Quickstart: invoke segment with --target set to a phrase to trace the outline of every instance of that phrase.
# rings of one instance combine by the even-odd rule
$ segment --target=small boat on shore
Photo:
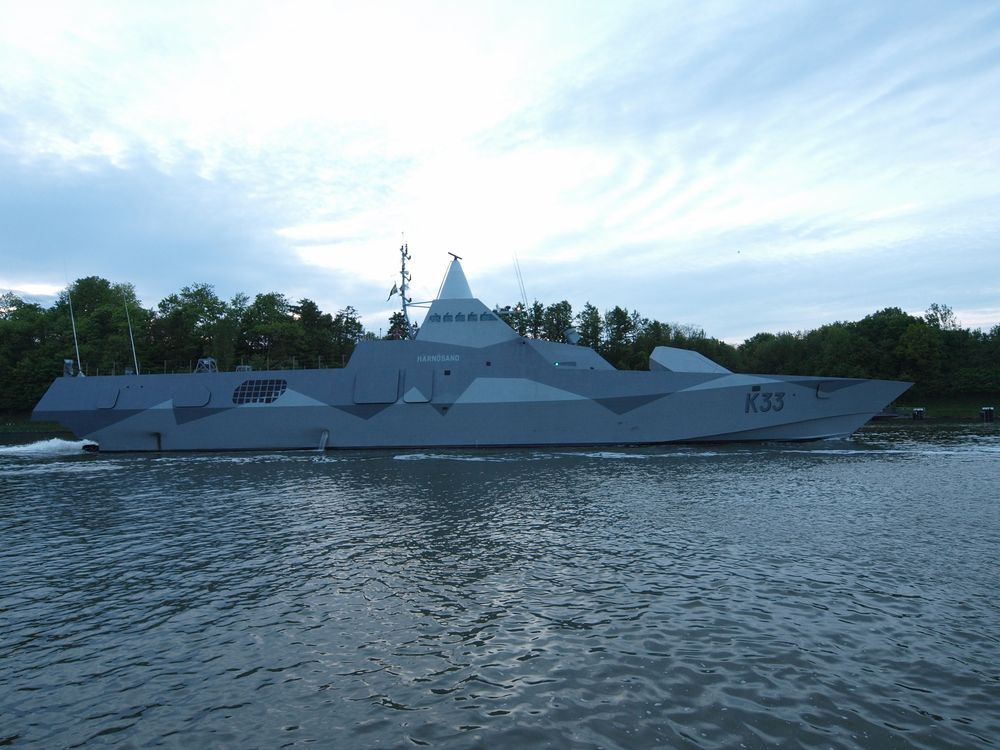
[[[907,382],[849,378],[734,373],[696,352],[660,345],[650,355],[650,371],[619,371],[589,347],[522,337],[472,294],[458,257],[452,257],[442,287],[419,327],[409,325],[405,262],[409,256],[403,247],[402,306],[410,336],[403,340],[361,341],[344,368],[332,369],[219,372],[208,360],[195,372],[180,374],[135,374],[89,377],[74,375],[71,367],[51,385],[33,411],[33,419],[56,422],[105,451],[186,451],[459,447],[568,446],[745,441],[802,441],[850,435],[911,386]]]

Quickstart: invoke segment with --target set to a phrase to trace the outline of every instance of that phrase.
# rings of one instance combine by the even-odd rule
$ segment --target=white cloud
[[[613,278],[630,285],[654,268],[732,274],[736,262],[788,263],[844,260],[939,239],[954,263],[1000,231],[984,207],[1000,201],[1000,116],[997,14],[988,7],[917,5],[904,14],[883,6],[715,3],[542,3],[163,3],[6,3],[0,9],[0,156],[50,171],[154,168],[180,194],[198,196],[205,182],[227,192],[243,231],[199,269],[233,268],[230,283],[256,283],[267,276],[236,243],[253,237],[272,251],[284,250],[269,280],[301,290],[321,271],[339,293],[378,288],[396,272],[396,251],[403,231],[415,250],[414,273],[428,295],[436,289],[445,250],[464,255],[471,280],[483,278],[484,295],[509,296],[511,257],[516,251],[525,267],[550,276],[535,286],[561,299],[556,279],[627,298],[634,288],[606,289]],[[830,283],[815,291],[817,310],[848,293]],[[781,306],[781,291],[744,289],[747,298]],[[114,252],[113,225],[89,254]],[[642,312],[671,320],[666,306]],[[932,300],[938,278],[921,280]],[[192,221],[212,214],[208,204]]]
[[[55,296],[61,291],[63,287],[51,284],[40,284],[28,282],[23,282],[6,278],[0,278],[0,290],[6,291],[10,291],[17,295],[49,297]]]

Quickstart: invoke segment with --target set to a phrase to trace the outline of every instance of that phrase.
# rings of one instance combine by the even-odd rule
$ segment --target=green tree
[[[682,348],[687,348],[700,353],[717,363],[734,371],[742,370],[742,359],[737,349],[730,344],[708,336],[700,328],[697,335],[687,336]]]
[[[254,302],[249,305],[243,319],[242,337],[246,355],[256,367],[277,368],[291,367],[297,365],[293,358],[303,349],[304,333],[293,317],[291,304],[283,294],[272,292],[256,295]]]
[[[537,339],[541,338],[544,330],[544,306],[536,299],[527,312],[527,332],[530,337]]]
[[[225,311],[221,318],[212,326],[211,331],[212,340],[211,347],[212,356],[216,357],[219,367],[225,370],[231,369],[237,364],[243,364],[240,354],[242,335],[246,313],[249,307],[249,297],[243,293],[237,293],[224,307]]]
[[[365,331],[355,308],[348,306],[337,313],[333,320],[332,330],[333,334],[335,364],[344,365],[354,350],[357,344],[365,335]]]
[[[390,316],[388,331],[386,338],[392,340],[400,340],[408,338],[409,334],[405,316],[401,311],[396,311]]]
[[[801,371],[805,361],[803,340],[801,336],[788,332],[776,333],[759,333],[747,340],[739,348],[739,352],[749,372],[764,374],[808,374]]]
[[[616,367],[626,369],[629,365],[629,357],[635,333],[635,322],[626,309],[617,306],[605,312],[603,326],[605,336],[602,353],[607,360]]]
[[[936,303],[932,303],[925,312],[925,319],[928,324],[936,328],[943,330],[958,330],[960,326],[956,317],[952,309],[947,305]]]
[[[649,356],[657,346],[669,346],[673,343],[671,338],[672,330],[670,325],[656,320],[650,320],[643,318],[639,323],[633,346],[636,354],[645,357],[645,363],[638,357],[632,358],[638,367],[648,368],[648,360]]]
[[[589,347],[596,350],[600,347],[602,338],[602,320],[601,315],[598,309],[588,301],[583,307],[576,317],[576,324],[580,337],[580,345]]]
[[[941,362],[941,343],[938,329],[921,321],[912,323],[908,326],[900,337],[894,352],[898,360],[900,376],[918,383],[927,384],[935,384],[939,378]]]
[[[146,368],[151,312],[142,308],[131,284],[114,284],[100,277],[88,277],[78,280],[60,294],[51,312],[52,335],[58,340],[65,358],[75,358],[70,309],[71,304],[76,327],[82,368],[88,374],[121,374],[127,369],[134,369],[131,338],[134,338],[141,370]],[[134,336],[128,335],[130,321]]]
[[[852,327],[842,323],[834,323],[806,333],[803,344],[807,352],[806,366],[800,374],[828,375],[846,377],[868,377],[869,364],[873,358],[874,352],[871,344]]]
[[[872,361],[869,366],[869,371],[872,377],[892,379],[900,377],[902,371],[898,357],[897,347],[902,336],[909,326],[921,320],[895,307],[890,307],[876,312],[853,324],[853,329],[871,344]]]
[[[572,308],[569,302],[565,300],[545,307],[542,317],[542,338],[550,341],[561,342],[565,340],[565,331],[573,325],[573,319]]]
[[[201,357],[215,356],[225,368],[230,363],[220,360],[221,352],[216,351],[223,338],[223,328],[230,333],[229,326],[220,326],[227,318],[227,304],[219,298],[210,284],[196,284],[183,287],[179,293],[169,295],[160,302],[152,322],[152,334],[155,341],[154,352],[155,362],[165,370],[188,369]]]
[[[523,303],[519,302],[512,307],[506,306],[497,310],[499,317],[521,336],[526,336],[528,329],[528,317],[526,309]]]
[[[298,366],[319,367],[332,365],[335,358],[333,336],[334,328],[332,315],[321,310],[314,301],[303,298],[290,308],[300,333],[294,338],[299,347],[295,354]]]
[[[50,317],[40,305],[24,301],[9,291],[0,296],[0,381],[4,386],[0,391],[0,413],[25,410],[38,400],[55,375],[61,372],[62,347],[50,337]]]

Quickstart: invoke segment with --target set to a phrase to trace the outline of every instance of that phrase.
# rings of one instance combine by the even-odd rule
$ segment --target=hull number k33
[[[755,391],[746,394],[745,409],[745,413],[760,413],[772,411],[777,412],[782,410],[784,406],[783,399],[786,393],[782,392],[761,392]]]

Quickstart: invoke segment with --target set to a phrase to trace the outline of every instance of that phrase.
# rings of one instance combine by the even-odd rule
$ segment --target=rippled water
[[[497,452],[301,453],[197,455],[93,455],[64,440],[0,448],[0,745],[35,747],[103,746],[248,747],[292,746],[485,748],[988,747],[1000,738],[1000,435],[992,425],[906,426],[870,428],[852,440],[798,445]]]

